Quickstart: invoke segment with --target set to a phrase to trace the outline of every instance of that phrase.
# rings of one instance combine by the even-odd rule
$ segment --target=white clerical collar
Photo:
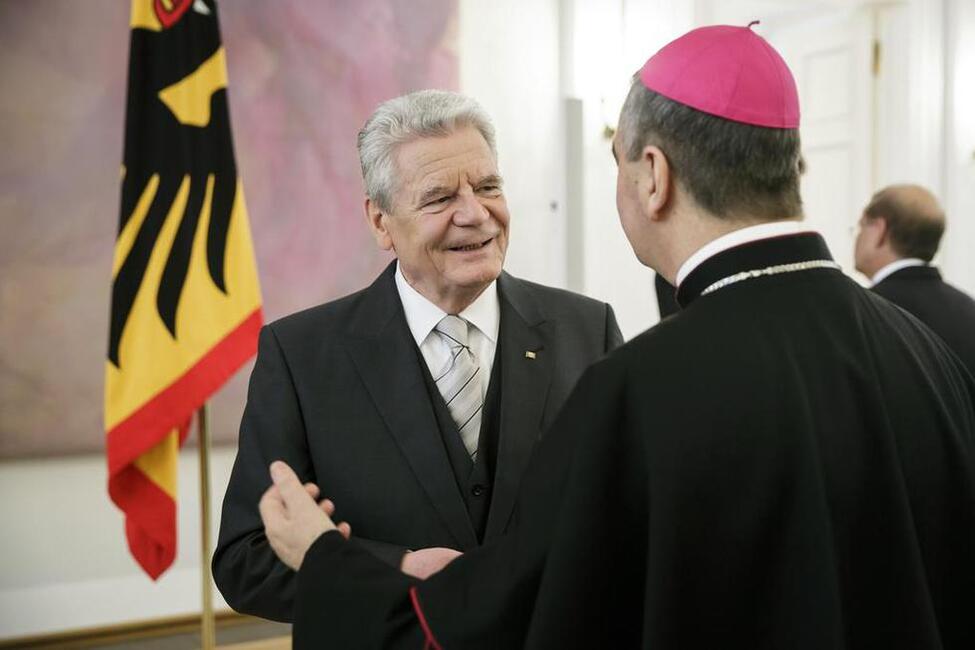
[[[407,282],[397,261],[395,282],[410,330],[418,346],[422,344],[429,334],[447,313],[422,295]],[[499,331],[500,309],[496,279],[479,295],[477,299],[458,315],[472,324],[492,342],[496,343]]]
[[[883,267],[874,274],[871,279],[872,286],[877,284],[899,270],[910,267],[919,266],[926,266],[927,262],[918,258],[904,258],[891,263]]]
[[[774,237],[814,231],[804,227],[800,221],[788,220],[760,224],[739,229],[721,236],[704,245],[689,257],[680,267],[676,277],[675,286],[679,286],[693,270],[706,260],[723,251],[750,242]]]

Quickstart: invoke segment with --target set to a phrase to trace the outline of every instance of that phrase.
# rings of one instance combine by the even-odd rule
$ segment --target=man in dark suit
[[[256,506],[268,484],[267,464],[281,458],[340,505],[337,515],[352,525],[354,543],[387,563],[422,578],[461,553],[506,533],[517,491],[534,445],[586,367],[622,342],[612,309],[604,303],[518,279],[502,271],[510,222],[498,170],[492,124],[477,102],[452,92],[422,91],[381,104],[359,134],[359,151],[366,191],[365,216],[379,246],[397,257],[372,285],[352,295],[280,320],[263,329],[240,432],[238,454],[225,498],[218,545],[213,560],[214,577],[228,603],[238,611],[284,621],[291,620],[296,574],[277,559],[267,542]]]
[[[271,546],[298,572],[294,648],[796,648],[972,649],[975,639],[975,381],[939,338],[914,318],[845,277],[820,236],[802,224],[798,94],[789,69],[770,45],[746,27],[717,26],[697,29],[668,45],[647,62],[625,100],[613,149],[618,161],[617,204],[623,229],[638,258],[675,285],[681,309],[588,369],[537,448],[516,507],[518,526],[509,534],[458,558],[424,582],[390,569],[347,541],[283,462],[271,466],[275,484],[260,505]]]
[[[871,279],[875,292],[911,313],[939,335],[975,376],[975,301],[967,294],[944,282],[938,269],[931,264],[945,230],[945,215],[937,200],[929,190],[916,185],[893,185],[876,192],[862,213],[855,245],[856,269]]]

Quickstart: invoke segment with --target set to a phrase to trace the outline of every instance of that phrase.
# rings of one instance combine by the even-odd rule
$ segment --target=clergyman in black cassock
[[[294,636],[295,648],[872,648],[969,650],[975,638],[975,382],[938,336],[908,314],[844,276],[818,233],[803,231],[799,181],[798,99],[791,73],[773,48],[747,28],[719,26],[697,29],[666,46],[645,65],[626,100],[613,146],[618,165],[617,203],[622,225],[637,257],[676,286],[681,310],[587,369],[536,449],[515,509],[515,526],[508,535],[460,557],[425,582],[406,577],[345,540],[282,464],[272,464],[275,485],[262,497],[261,512],[271,545],[286,564],[298,570]]]
[[[321,536],[309,551],[299,572],[294,647],[423,647],[424,628],[442,648],[688,647],[821,648],[971,648],[975,642],[975,412],[975,385],[943,343],[906,314],[832,269],[819,269],[743,281],[701,296],[706,286],[740,271],[830,257],[819,235],[804,234],[750,243],[709,258],[681,284],[681,312],[630,342],[586,372],[537,452],[517,511],[518,531],[490,546],[471,551],[423,583],[391,571],[332,532]]]
[[[655,274],[654,282],[657,306],[658,306],[659,317],[661,320],[677,312],[680,308],[676,298],[676,289],[659,274]]]

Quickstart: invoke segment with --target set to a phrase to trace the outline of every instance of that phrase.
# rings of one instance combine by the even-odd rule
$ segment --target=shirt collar
[[[434,328],[447,314],[415,289],[406,281],[397,262],[395,281],[409,328],[419,347]],[[494,344],[497,340],[500,318],[500,306],[497,291],[497,281],[495,280],[479,295],[477,299],[458,315],[473,325]]]
[[[478,297],[478,298],[458,315],[474,325],[481,333],[493,343],[497,342],[500,318],[500,307],[497,289],[497,281],[493,280],[488,286]]]
[[[918,258],[904,258],[891,263],[883,267],[874,274],[871,279],[872,285],[876,285],[894,273],[905,268],[917,266],[926,266],[927,262]]]
[[[725,250],[750,242],[762,239],[813,231],[804,227],[800,221],[789,220],[760,224],[739,229],[721,236],[704,245],[689,257],[679,268],[676,278],[675,286],[679,287],[691,272],[707,259]]]

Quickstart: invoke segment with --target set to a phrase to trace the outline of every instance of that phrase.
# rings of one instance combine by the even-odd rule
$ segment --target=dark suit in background
[[[231,607],[239,611],[277,620],[291,620],[296,574],[279,561],[268,544],[256,504],[269,485],[268,466],[275,459],[285,460],[305,482],[313,482],[339,506],[336,517],[351,524],[354,542],[396,567],[407,549],[442,546],[465,551],[505,534],[524,470],[540,433],[557,413],[584,369],[623,341],[610,306],[604,303],[502,274],[498,279],[500,326],[495,361],[484,407],[478,461],[472,464],[410,332],[394,280],[395,262],[369,287],[347,297],[285,318],[263,328],[240,433],[239,449],[224,504],[218,544],[213,561],[214,579]]]
[[[677,301],[676,296],[676,288],[658,273],[655,273],[655,291],[660,321],[680,311],[680,306]]]
[[[930,266],[912,266],[894,272],[873,287],[873,291],[901,307],[922,321],[944,340],[947,345],[962,361],[970,372],[975,376],[975,300],[963,292],[944,282],[937,268]]]

